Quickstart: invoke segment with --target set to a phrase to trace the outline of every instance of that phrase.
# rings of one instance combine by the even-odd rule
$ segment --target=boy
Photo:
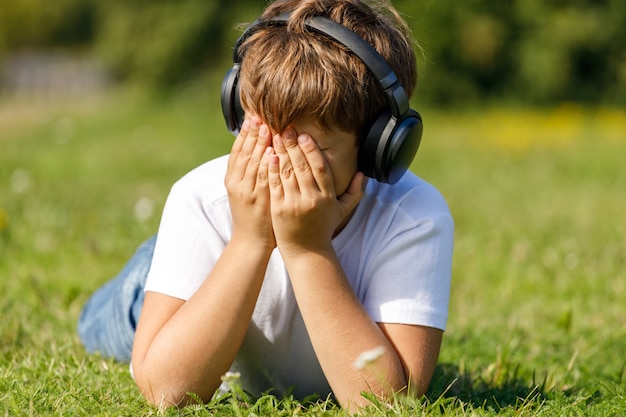
[[[235,65],[223,83],[222,102],[229,129],[237,133],[230,155],[209,162],[193,170],[174,185],[167,200],[157,238],[144,244],[120,275],[93,296],[80,316],[79,331],[87,349],[127,360],[132,345],[131,370],[141,392],[152,404],[179,405],[190,401],[190,391],[206,401],[216,392],[226,371],[240,372],[242,387],[256,396],[269,389],[292,390],[296,397],[333,394],[341,405],[351,408],[364,404],[363,390],[385,397],[404,389],[417,396],[425,393],[436,365],[448,307],[454,222],[439,191],[409,172],[402,175],[418,146],[422,120],[407,104],[416,82],[415,57],[406,25],[388,3],[370,7],[359,0],[279,0],[269,5],[257,22],[242,35],[235,48]],[[368,366],[355,366],[366,352],[379,353]]]

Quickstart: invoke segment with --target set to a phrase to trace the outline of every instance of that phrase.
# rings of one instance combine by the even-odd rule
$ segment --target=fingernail
[[[302,145],[306,144],[309,140],[309,136],[304,134],[299,136],[298,137],[298,142],[301,146]]]
[[[283,134],[286,139],[294,139],[296,136],[295,132],[292,127],[291,129],[290,127],[286,129]]]
[[[243,123],[242,125],[242,129],[248,129],[250,126],[250,120],[246,118]]]

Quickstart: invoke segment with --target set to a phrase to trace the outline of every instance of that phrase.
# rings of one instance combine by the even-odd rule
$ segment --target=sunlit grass
[[[488,109],[461,115],[437,114],[432,123],[432,141],[442,141],[429,154],[437,159],[430,162],[424,153],[414,166],[444,189],[456,218],[457,232],[452,309],[442,360],[483,379],[496,382],[498,374],[513,364],[520,381],[533,379],[547,391],[576,392],[583,396],[595,394],[600,381],[618,384],[623,380],[625,361],[621,354],[626,328],[622,305],[625,298],[626,268],[626,173],[623,168],[623,157],[626,153],[626,112],[612,109],[582,109],[569,105],[557,109],[508,111]],[[440,145],[442,153],[433,151]]]
[[[619,415],[626,407],[624,382],[626,329],[623,301],[626,297],[626,172],[623,161],[626,150],[626,111],[603,108],[590,109],[568,104],[549,109],[510,109],[493,107],[455,113],[420,108],[425,120],[425,137],[412,169],[443,191],[457,222],[453,285],[449,323],[441,353],[441,362],[428,395],[425,399],[400,399],[390,406],[373,400],[369,415]],[[6,415],[120,415],[346,415],[330,400],[306,402],[268,395],[258,399],[217,399],[210,404],[160,412],[147,406],[132,383],[127,366],[84,354],[74,329],[80,307],[95,288],[115,274],[138,244],[157,230],[161,209],[171,184],[189,169],[228,150],[233,137],[225,131],[218,101],[198,92],[218,88],[201,85],[168,99],[117,93],[80,102],[0,102],[0,315],[0,413]]]

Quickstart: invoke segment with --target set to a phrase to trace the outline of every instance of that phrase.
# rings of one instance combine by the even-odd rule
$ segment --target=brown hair
[[[389,3],[381,1],[371,7],[360,0],[279,0],[270,4],[259,19],[260,25],[241,45],[239,53],[243,56],[239,82],[242,106],[263,119],[273,131],[281,132],[291,123],[306,118],[316,120],[322,128],[335,128],[348,132],[356,132],[359,138],[387,104],[382,88],[360,59],[329,37],[307,30],[305,20],[313,16],[324,16],[354,31],[368,42],[386,59],[405,89],[408,96],[412,95],[417,79],[416,61],[409,29],[396,10]],[[292,12],[287,25],[265,25],[261,23],[285,12]]]

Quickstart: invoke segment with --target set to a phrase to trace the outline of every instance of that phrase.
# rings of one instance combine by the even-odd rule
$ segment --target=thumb
[[[361,172],[357,172],[354,176],[347,190],[342,194],[338,198],[339,203],[344,213],[350,213],[356,206],[361,199],[363,195],[363,191],[365,187],[365,182],[366,180],[364,174]]]

